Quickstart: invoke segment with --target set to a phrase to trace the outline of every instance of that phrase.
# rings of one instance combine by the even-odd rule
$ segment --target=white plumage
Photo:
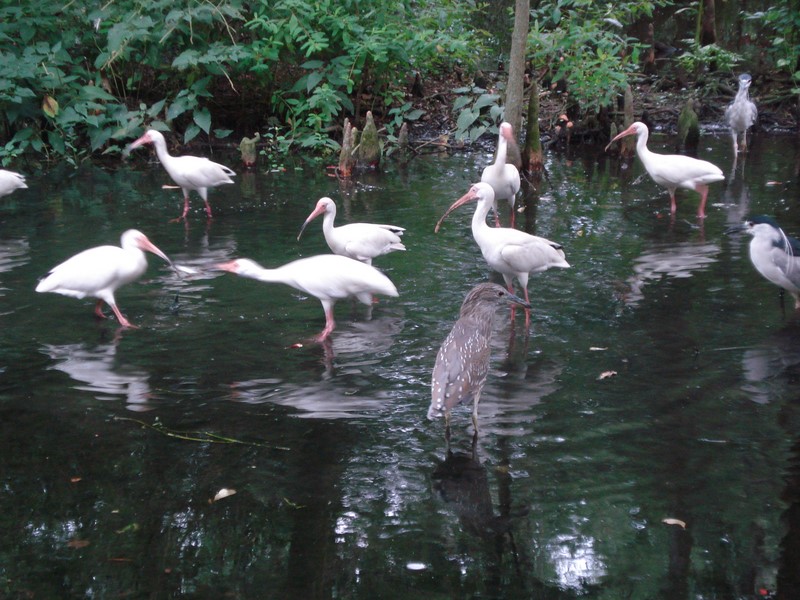
[[[189,209],[189,194],[191,190],[196,190],[203,200],[208,217],[212,218],[212,212],[207,196],[207,188],[234,183],[231,177],[235,176],[235,172],[229,168],[206,158],[187,155],[183,156],[173,156],[169,154],[164,136],[158,130],[148,130],[145,134],[130,145],[130,150],[145,144],[153,144],[159,160],[173,181],[182,189],[184,197],[184,205],[183,214],[177,219],[185,219]]]
[[[750,100],[749,95],[749,88],[752,82],[752,77],[748,74],[744,73],[739,76],[738,81],[739,87],[734,100],[727,108],[725,114],[725,118],[731,132],[734,154],[738,154],[740,150],[745,153],[747,147],[747,130],[754,125],[757,119],[758,112],[755,103]],[[741,149],[738,143],[738,138],[741,134],[742,140]]]
[[[385,275],[373,267],[357,260],[337,255],[318,255],[294,261],[280,267],[272,269],[262,267],[250,259],[240,259],[217,265],[219,269],[234,273],[240,276],[270,283],[283,283],[319,299],[323,307],[326,318],[326,327],[317,337],[317,341],[323,341],[328,337],[335,327],[333,308],[336,301],[353,296],[366,305],[372,305],[372,294],[381,294],[393,297],[399,296],[396,287]]]
[[[18,189],[26,189],[27,187],[25,180],[25,176],[19,173],[7,170],[0,169],[0,197],[11,194],[13,192]]]
[[[637,141],[636,146],[637,154],[647,172],[654,181],[669,191],[671,203],[671,214],[676,214],[675,192],[678,187],[696,191],[701,197],[698,212],[698,218],[704,218],[709,183],[723,180],[724,176],[721,169],[709,162],[682,155],[669,155],[653,153],[647,147],[649,132],[647,126],[640,122],[634,122],[631,126],[612,139],[606,149],[615,141],[623,137],[631,135],[637,135]]]
[[[516,144],[513,134],[513,129],[510,123],[504,122],[500,124],[495,162],[482,171],[481,182],[488,183],[493,188],[495,199],[493,203],[496,226],[500,226],[498,207],[498,200],[505,200],[509,203],[511,211],[511,218],[510,225],[513,229],[515,222],[515,210],[516,196],[520,188],[521,182],[518,169],[512,164],[507,164],[508,144]]]
[[[332,252],[336,254],[364,262],[370,266],[373,258],[393,251],[406,250],[399,237],[405,232],[404,228],[391,225],[366,223],[355,223],[334,227],[334,222],[336,214],[336,205],[331,198],[323,197],[317,203],[314,209],[303,224],[298,235],[298,240],[309,223],[320,214],[324,214],[323,223],[323,233],[326,241]]]
[[[98,298],[95,308],[95,314],[100,317],[104,317],[101,309],[104,301],[111,307],[122,327],[132,327],[131,323],[122,315],[117,306],[114,293],[120,287],[136,280],[145,272],[148,264],[143,251],[152,252],[170,264],[171,260],[141,232],[131,229],[122,234],[120,247],[107,245],[91,248],[78,253],[52,269],[39,283],[36,288],[36,292],[51,292],[80,299],[87,297]]]

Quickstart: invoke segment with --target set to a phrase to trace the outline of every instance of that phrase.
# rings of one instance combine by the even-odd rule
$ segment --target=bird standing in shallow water
[[[529,274],[547,270],[552,267],[569,268],[569,264],[565,259],[565,254],[561,245],[541,237],[531,235],[519,230],[508,228],[492,228],[487,225],[486,218],[494,200],[492,187],[484,181],[473,185],[467,193],[451,205],[440,219],[435,228],[437,233],[445,218],[457,208],[470,201],[478,201],[472,220],[472,234],[490,268],[502,274],[509,291],[513,294],[513,277],[517,278],[524,292],[525,303],[529,304],[527,286]],[[530,321],[530,312],[526,308],[526,327]]]
[[[749,253],[751,261],[759,273],[769,281],[779,286],[790,293],[795,301],[795,309],[800,309],[800,240],[787,236],[779,225],[771,217],[761,216],[754,216],[747,220],[743,224],[729,228],[726,233],[743,231],[753,236],[749,246]]]
[[[491,350],[490,345],[492,334],[493,318],[501,304],[517,304],[529,309],[529,304],[497,284],[483,283],[474,287],[467,295],[461,307],[459,318],[438,351],[433,371],[431,387],[432,399],[427,415],[429,419],[445,416],[445,434],[448,441],[450,436],[450,410],[460,403],[473,402],[472,418],[475,437],[478,431],[478,422],[477,418],[480,395],[488,374]]]
[[[0,169],[0,197],[10,194],[17,189],[23,189],[27,188],[25,181],[25,177],[21,174],[11,171]]]
[[[136,230],[126,230],[121,237],[121,247],[107,245],[92,248],[82,251],[52,269],[39,283],[36,288],[36,292],[51,292],[80,299],[88,296],[98,298],[95,308],[95,315],[105,319],[102,309],[103,302],[109,304],[122,327],[135,327],[121,313],[116,304],[114,293],[118,288],[139,278],[145,271],[148,265],[143,251],[153,252],[172,266],[171,260],[142,233]]]
[[[345,256],[371,265],[372,259],[378,256],[397,250],[406,250],[400,238],[405,229],[391,225],[364,223],[355,223],[334,227],[334,222],[336,214],[336,205],[331,198],[323,197],[317,203],[315,208],[303,224],[297,237],[298,241],[306,226],[316,217],[321,214],[325,215],[323,221],[323,234],[328,245],[335,254]]]
[[[630,135],[637,135],[636,151],[645,169],[653,180],[659,185],[666,187],[670,194],[671,206],[671,214],[675,216],[676,210],[675,190],[679,187],[696,191],[701,198],[698,210],[698,218],[705,218],[705,208],[708,192],[708,183],[724,180],[724,176],[721,169],[709,162],[682,155],[669,155],[653,153],[647,147],[649,132],[647,126],[640,122],[634,122],[629,128],[623,131],[611,140],[606,149],[617,140]]]
[[[130,145],[129,150],[145,144],[153,144],[158,158],[173,181],[182,189],[184,197],[184,208],[182,214],[176,221],[185,220],[189,209],[189,194],[191,190],[196,190],[203,200],[208,218],[212,218],[212,211],[207,198],[207,188],[221,185],[234,183],[231,177],[235,176],[235,172],[226,166],[213,162],[206,158],[193,156],[173,156],[169,154],[163,134],[156,130],[148,130],[145,134]]]
[[[740,85],[734,100],[727,108],[725,114],[726,121],[731,131],[733,145],[734,155],[747,150],[747,130],[756,123],[758,112],[755,103],[750,100],[748,91],[753,79],[749,74],[744,73],[739,76],[738,81]],[[738,138],[741,134],[743,140],[740,147],[738,143]]]
[[[381,294],[393,297],[399,296],[396,287],[384,274],[371,266],[347,257],[336,255],[319,255],[293,261],[278,268],[270,269],[262,267],[250,259],[239,259],[216,265],[217,269],[234,273],[240,276],[270,283],[283,283],[319,299],[323,307],[326,318],[326,326],[315,339],[318,343],[326,340],[335,327],[333,308],[336,301],[350,297],[355,297],[364,304],[371,305],[373,294]]]
[[[510,123],[504,122],[500,124],[495,162],[491,165],[486,167],[482,172],[481,181],[490,184],[495,194],[493,204],[495,219],[495,226],[500,227],[498,207],[498,200],[507,200],[510,206],[510,227],[513,228],[515,224],[515,209],[516,197],[521,185],[519,172],[516,166],[507,163],[509,144],[516,144],[513,133],[513,129]]]

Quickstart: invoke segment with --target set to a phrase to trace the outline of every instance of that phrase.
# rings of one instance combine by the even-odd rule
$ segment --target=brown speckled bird
[[[462,402],[473,402],[472,419],[476,436],[478,431],[477,414],[480,395],[488,374],[490,358],[490,343],[492,334],[493,318],[501,303],[518,304],[529,309],[530,305],[501,286],[493,283],[482,283],[473,288],[467,295],[461,307],[459,318],[438,351],[432,377],[432,399],[428,414],[429,420],[445,415],[445,435],[448,440],[450,435],[449,419],[451,408]]]

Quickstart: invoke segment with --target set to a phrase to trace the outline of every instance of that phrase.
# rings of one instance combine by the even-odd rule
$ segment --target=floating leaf
[[[221,488],[217,493],[211,501],[211,503],[216,502],[220,500],[233,495],[237,493],[235,489],[225,488]]]
[[[662,523],[669,525],[675,525],[679,526],[683,529],[686,529],[686,523],[683,521],[678,519],[672,518],[664,518],[663,520],[662,518]]]
[[[59,106],[57,101],[51,96],[48,95],[44,97],[42,104],[42,109],[45,114],[51,118],[55,118],[59,111]]]
[[[601,380],[613,377],[617,375],[617,372],[612,370],[608,370],[610,371],[606,371],[602,372],[598,378],[598,380]]]
[[[73,538],[67,542],[67,547],[74,549],[78,549],[83,548],[91,544],[88,540],[82,540]]]

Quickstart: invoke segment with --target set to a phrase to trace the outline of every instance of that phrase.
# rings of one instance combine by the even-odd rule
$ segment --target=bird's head
[[[304,222],[297,238],[298,242],[305,228],[313,219],[322,214],[329,213],[333,213],[335,216],[336,208],[334,201],[328,197],[322,197],[317,203],[314,209]]]
[[[157,144],[161,143],[165,144],[165,139],[162,133],[156,130],[152,129],[145,132],[146,133],[133,142],[128,149],[131,150],[140,146],[148,144]]]
[[[447,210],[444,215],[440,218],[435,227],[435,232],[438,232],[442,223],[447,216],[456,209],[465,204],[472,201],[485,202],[493,203],[494,199],[494,190],[488,183],[480,182],[472,185],[467,193],[452,204]]]
[[[620,139],[631,135],[635,135],[639,136],[648,134],[648,128],[644,123],[636,121],[632,123],[629,127],[615,136],[609,143],[606,147],[605,151],[616,141]]]
[[[136,229],[131,229],[124,232],[121,237],[121,246],[123,249],[134,248],[144,251],[150,252],[162,258],[168,265],[173,266],[172,262],[165,253],[164,253],[149,240],[146,235]]]
[[[742,73],[738,78],[738,81],[740,90],[745,90],[749,88],[752,82],[752,78],[750,74],[746,73]]]
[[[243,277],[251,277],[256,273],[264,269],[254,261],[246,258],[240,258],[231,261],[215,264],[212,268],[215,270],[230,272]]]
[[[485,312],[493,315],[498,306],[502,304],[515,304],[527,309],[532,308],[529,303],[510,292],[502,286],[494,283],[483,283],[472,288],[465,298],[460,311],[460,316],[463,316]]]
[[[499,132],[502,137],[509,141],[514,142],[513,128],[511,124],[507,122],[502,122],[499,128]]]

